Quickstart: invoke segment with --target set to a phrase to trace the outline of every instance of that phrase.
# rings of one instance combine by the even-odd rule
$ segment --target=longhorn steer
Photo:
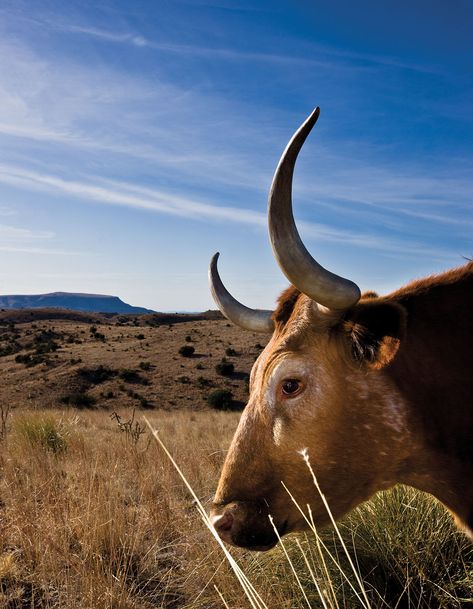
[[[434,495],[454,513],[457,523],[471,534],[473,519],[473,264],[409,284],[384,298],[372,293],[360,298],[358,286],[325,270],[310,256],[299,238],[293,219],[291,197],[293,169],[299,151],[319,115],[318,107],[293,137],[281,159],[274,178],[269,200],[269,229],[275,257],[293,285],[283,293],[275,311],[252,311],[235,300],[224,287],[217,272],[217,253],[210,266],[210,286],[219,309],[231,320],[252,331],[273,332],[270,340],[251,371],[249,401],[243,413],[225,461],[212,508],[212,520],[224,541],[256,550],[270,549],[278,540],[268,519],[270,513],[280,534],[304,528],[305,522],[280,482],[289,488],[300,506],[310,505],[316,524],[326,524],[328,516],[299,451],[306,448],[319,483],[336,519],[376,492],[402,482]]]

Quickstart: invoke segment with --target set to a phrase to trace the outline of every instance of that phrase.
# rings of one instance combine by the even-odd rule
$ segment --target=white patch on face
[[[351,385],[355,387],[357,397],[360,402],[370,402],[374,400],[378,401],[382,411],[382,417],[384,424],[400,435],[406,431],[406,409],[401,397],[382,381],[375,382],[375,377],[371,376],[362,378],[358,375],[347,375],[347,380]],[[370,424],[364,424],[363,427],[368,430],[372,429]],[[373,397],[377,394],[382,397]]]
[[[273,440],[276,446],[280,446],[282,441],[283,431],[283,422],[281,418],[280,417],[276,417],[273,426],[272,434],[273,436]]]
[[[384,419],[386,424],[396,431],[399,434],[405,430],[406,426],[405,413],[405,409],[398,396],[387,396],[384,404],[385,410]]]

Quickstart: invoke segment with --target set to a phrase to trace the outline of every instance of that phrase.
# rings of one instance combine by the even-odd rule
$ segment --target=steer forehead
[[[256,361],[251,372],[250,381],[250,389],[252,393],[266,388],[276,368],[288,361],[291,355],[297,356],[300,362],[306,356],[312,359],[317,356],[316,351],[321,358],[323,352],[320,348],[331,324],[333,315],[326,309],[292,287],[282,293],[274,314],[275,330],[270,340]]]

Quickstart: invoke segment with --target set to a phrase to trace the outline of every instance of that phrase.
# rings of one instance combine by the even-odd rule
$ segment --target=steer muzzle
[[[225,504],[214,504],[210,514],[211,522],[222,540],[229,544],[257,551],[266,551],[275,546],[278,541],[278,537],[270,520],[267,506],[262,502],[235,501]],[[285,523],[277,527],[279,535],[283,535],[286,528]]]

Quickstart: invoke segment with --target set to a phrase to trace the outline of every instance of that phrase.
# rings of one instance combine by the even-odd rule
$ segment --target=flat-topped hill
[[[0,308],[9,309],[18,309],[57,308],[88,312],[118,313],[139,314],[153,313],[153,311],[142,307],[133,306],[126,303],[116,296],[96,294],[57,292],[52,293],[32,295],[0,295]]]

